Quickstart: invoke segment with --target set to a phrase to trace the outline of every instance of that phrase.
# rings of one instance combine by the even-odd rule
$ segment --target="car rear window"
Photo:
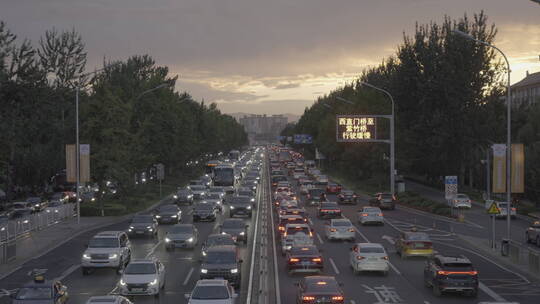
[[[308,227],[289,227],[287,230],[287,234],[289,235],[293,235],[297,233],[300,233],[309,234],[309,232],[310,232]]]
[[[222,225],[223,228],[241,228],[245,227],[245,226],[244,222],[240,220],[241,221],[231,221],[225,220]]]
[[[333,221],[332,225],[336,227],[347,227],[351,226],[351,222],[349,221]]]
[[[359,252],[362,253],[384,253],[384,249],[380,247],[374,247],[369,246],[365,247],[359,247]]]
[[[471,263],[461,262],[451,262],[449,263],[445,263],[444,266],[446,269],[451,268],[457,270],[470,270],[472,269],[472,265]]]

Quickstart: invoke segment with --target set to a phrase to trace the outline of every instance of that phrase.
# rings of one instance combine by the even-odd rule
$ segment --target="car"
[[[366,207],[368,206],[364,207],[358,211],[358,222],[363,225],[370,224],[377,224],[384,225],[384,216],[380,208],[376,207]]]
[[[219,193],[212,192],[208,192],[206,196],[204,201],[213,205],[221,212],[223,211],[224,200],[224,196]]]
[[[251,217],[252,215],[252,204],[251,197],[247,196],[235,196],[230,199],[229,204],[229,217],[233,217],[236,215],[241,215]]]
[[[11,204],[11,207],[13,211],[23,210],[27,210],[31,212],[32,214],[34,211],[34,204],[31,202],[15,202]]]
[[[244,187],[237,189],[237,196],[246,196],[250,197],[250,199],[252,206],[255,206],[256,202],[255,195],[251,189],[249,188]]]
[[[195,204],[194,203],[192,216],[193,218],[193,222],[206,221],[214,221],[217,219],[218,211],[217,207],[213,203],[209,203],[205,201],[202,201]]]
[[[104,231],[95,235],[90,239],[82,256],[81,263],[82,274],[85,275],[89,274],[91,269],[104,268],[113,268],[119,271],[131,260],[131,244],[126,233],[122,231]]]
[[[200,273],[200,279],[214,279],[218,278],[225,279],[235,287],[239,288],[241,284],[241,265],[243,261],[239,256],[236,246],[226,245],[221,245],[219,246],[214,246],[208,249],[202,261]]]
[[[326,187],[326,191],[327,193],[336,194],[341,192],[342,188],[343,187],[339,184],[331,182],[328,182]]]
[[[216,194],[220,195],[222,199],[224,199],[226,195],[226,191],[225,191],[224,187],[218,186],[213,186],[209,188],[208,191],[209,194]]]
[[[55,217],[59,217],[59,214],[61,210],[62,206],[64,206],[64,203],[60,200],[55,200],[50,200],[47,205],[47,206],[44,210],[44,212],[48,213]]]
[[[234,292],[234,288],[231,286],[227,280],[219,279],[205,279],[201,280],[198,280],[192,292],[184,295],[187,300],[188,300],[188,304],[232,304],[236,303],[236,299],[238,298],[238,294]]]
[[[241,219],[229,219],[224,220],[220,227],[220,233],[225,234],[230,234],[236,242],[242,242],[247,245],[248,237],[248,229],[249,225],[248,225]]]
[[[326,223],[325,228],[325,233],[326,239],[331,241],[334,240],[347,240],[353,242],[356,238],[356,230],[350,220],[345,218],[338,219],[332,219]]]
[[[535,221],[530,225],[526,231],[526,242],[529,243],[534,243],[538,246],[540,247],[540,221]]]
[[[300,194],[305,195],[309,194],[309,190],[312,189],[316,188],[315,187],[312,181],[308,179],[300,179],[299,182],[299,190]]]
[[[200,177],[200,179],[203,185],[204,185],[208,188],[212,186],[212,178],[210,176],[204,175]]]
[[[338,202],[343,204],[346,203],[357,204],[357,195],[351,190],[341,190],[341,191],[338,195]]]
[[[389,268],[388,255],[385,249],[381,244],[377,243],[357,243],[352,246],[350,250],[350,264],[353,270],[353,274],[358,274],[364,271],[373,271],[380,272],[385,276],[389,273]]]
[[[190,185],[189,187],[193,194],[193,198],[195,201],[198,200],[204,200],[206,192],[208,191],[206,186],[202,185]]]
[[[158,224],[155,218],[151,215],[135,215],[132,219],[128,229],[128,236],[145,236],[157,237],[157,230]]]
[[[393,210],[395,209],[395,205],[397,201],[396,196],[390,193],[377,193],[370,201],[370,205],[378,207],[382,209],[388,209]]]
[[[441,296],[443,292],[457,292],[464,293],[472,297],[476,297],[478,293],[479,280],[478,279],[478,272],[473,266],[470,260],[463,256],[446,256],[438,254],[428,260],[424,269],[424,286],[432,288],[432,291],[435,296]]]
[[[180,223],[181,219],[182,212],[178,206],[173,204],[165,204],[167,205],[162,205],[158,207],[155,211],[155,212],[154,216],[158,224],[165,224],[163,223],[175,224]]]
[[[505,202],[500,202],[496,201],[493,203],[495,203],[499,211],[499,213],[494,215],[496,216],[495,217],[499,219],[502,218],[507,218],[508,210],[508,204]],[[510,214],[511,218],[515,218],[516,216],[516,208],[512,205],[510,205]]]
[[[283,181],[288,181],[286,176],[281,174],[280,175],[276,175],[271,177],[271,183],[273,188],[277,187],[278,183],[278,182]]]
[[[214,246],[227,245],[235,245],[235,241],[231,235],[226,233],[224,234],[212,234],[208,236],[206,241],[202,244],[201,252],[202,256],[206,256],[206,253],[208,249]]]
[[[304,246],[293,246],[288,252],[285,259],[287,264],[286,268],[289,274],[298,273],[296,272],[307,273],[313,272],[320,273],[323,271],[324,265],[323,261],[323,257],[321,253],[315,245],[308,245]]]
[[[412,256],[416,256],[431,257],[433,254],[433,245],[429,235],[423,232],[406,231],[402,231],[399,236],[395,242],[395,246],[397,254],[401,256],[402,259]]]
[[[193,204],[193,194],[191,190],[189,189],[181,189],[177,191],[177,192],[174,196],[173,194],[173,198],[176,204],[186,204],[190,205]]]
[[[471,200],[468,195],[459,193],[457,193],[455,199],[452,199],[448,200],[448,203],[451,207],[456,208],[462,208],[471,209]]]
[[[306,173],[305,172],[303,168],[296,168],[292,173],[293,178],[297,180],[302,176]]]
[[[43,275],[36,275],[32,281],[24,285],[11,295],[12,299],[11,304],[22,304],[26,303],[31,304],[63,304],[67,302],[69,298],[68,290],[67,286],[63,285],[59,280],[46,280]]]
[[[119,280],[118,287],[119,292],[122,296],[145,295],[154,295],[155,297],[159,297],[160,291],[165,287],[165,267],[158,259],[153,258],[151,259],[135,259],[130,262],[122,273],[121,279]]]
[[[301,282],[295,284],[297,288],[296,304],[311,303],[319,303],[340,304],[345,302],[345,298],[344,293],[341,288],[341,284],[336,281],[335,277],[331,276],[305,276]]]
[[[46,206],[47,205],[45,201],[44,203],[41,198],[42,197],[33,196],[35,197],[28,197],[26,200],[26,202],[30,204],[33,211],[35,212],[39,212],[43,210]]]
[[[285,224],[285,230],[281,238],[281,243],[282,255],[285,255],[292,247],[297,246],[304,246],[313,244],[313,229],[309,225],[304,223],[304,224]]]
[[[308,190],[308,193],[306,197],[306,205],[314,206],[318,205],[322,202],[328,201],[327,200],[325,189],[317,188],[313,188]]]
[[[244,179],[242,183],[242,187],[245,187],[251,189],[252,192],[255,193],[257,189],[258,185],[258,184],[257,180],[253,179],[246,179],[248,178]]]
[[[118,295],[109,295],[105,296],[93,296],[89,298],[86,302],[86,304],[133,304],[128,298]]]
[[[279,214],[279,218],[280,220],[283,216],[292,215],[296,215],[305,216],[305,210],[304,208],[300,208],[296,206],[292,207],[288,207],[287,205],[281,205],[280,207]]]
[[[328,202],[321,202],[319,206],[317,208],[317,216],[320,218],[340,218],[341,216],[341,210],[337,203],[335,202],[330,202],[326,201]]]
[[[280,216],[278,225],[277,226],[278,233],[281,235],[285,233],[285,226],[288,224],[303,224],[308,222],[307,218],[304,217],[300,215],[282,215],[284,216]]]
[[[62,202],[63,203],[68,202],[69,200],[69,196],[64,193],[66,192],[56,192],[52,194],[49,200],[50,201],[57,200]]]
[[[194,249],[198,243],[199,239],[199,233],[197,228],[192,224],[176,224],[169,229],[165,235],[164,239],[165,243],[166,250],[172,251],[176,248],[187,248]]]

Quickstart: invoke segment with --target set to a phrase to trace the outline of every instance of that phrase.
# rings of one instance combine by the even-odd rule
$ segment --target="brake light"
[[[334,301],[343,301],[344,299],[344,297],[342,296],[333,296],[332,299]]]
[[[335,228],[331,228],[330,231],[331,232],[336,232],[337,230]]]
[[[388,256],[383,256],[385,257],[381,257],[381,259],[388,260]]]
[[[393,195],[392,198],[393,200],[397,200],[395,195]]]
[[[351,232],[355,232],[355,229],[353,228],[349,228],[348,231]]]
[[[302,299],[304,301],[314,301],[315,299],[315,297],[311,296],[303,296]]]
[[[362,256],[357,256],[356,259],[358,260],[362,260],[365,258]]]
[[[437,274],[440,275],[444,275],[459,274],[476,275],[479,273],[476,271],[467,271],[463,272],[457,271],[437,271]]]
[[[312,261],[315,262],[319,263],[322,262],[322,258],[313,258]]]
[[[361,216],[366,217],[368,216],[368,213],[362,213]]]
[[[358,196],[355,194],[352,196],[355,198]]]
[[[296,258],[290,258],[289,261],[291,263],[295,263],[300,261],[300,259]]]
[[[379,213],[378,216],[383,217],[383,213]]]

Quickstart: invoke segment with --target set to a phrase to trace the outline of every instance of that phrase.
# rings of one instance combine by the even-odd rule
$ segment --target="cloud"
[[[300,83],[282,83],[284,84],[279,84],[273,88],[281,90],[282,89],[287,89],[296,88],[300,86]]]

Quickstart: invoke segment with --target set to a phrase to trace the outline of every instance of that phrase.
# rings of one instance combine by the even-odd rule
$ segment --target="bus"
[[[228,159],[234,161],[239,160],[240,156],[240,151],[236,150],[231,150],[228,155]]]
[[[237,179],[233,165],[226,164],[221,164],[213,167],[213,185],[218,186],[225,187],[226,193],[234,193]]]
[[[211,176],[213,173],[213,168],[219,165],[220,165],[220,161],[216,160],[212,160],[208,161],[205,167],[205,174],[209,176]]]

